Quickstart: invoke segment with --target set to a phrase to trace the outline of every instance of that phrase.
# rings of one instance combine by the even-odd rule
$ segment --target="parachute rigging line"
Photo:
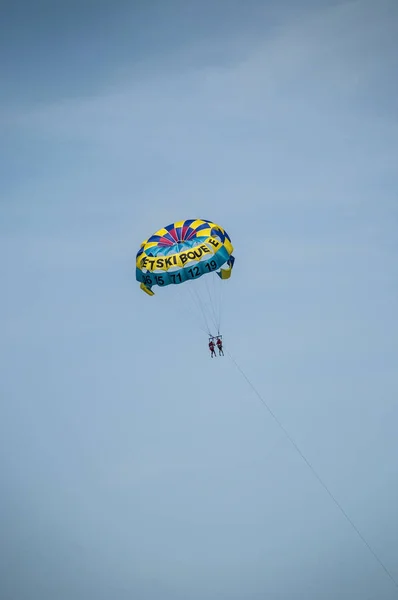
[[[199,329],[207,335],[209,335],[209,329],[207,325],[206,326],[207,327],[205,330],[205,326],[202,322],[199,317],[192,308],[189,302],[188,302],[183,305],[181,310],[185,310],[186,308],[186,314],[188,314],[189,313],[194,320]],[[196,302],[191,290],[190,290],[189,295],[192,300],[196,305]],[[185,293],[188,294],[188,292]],[[198,309],[197,305],[196,306]]]
[[[209,300],[209,305],[211,309],[212,313],[212,319],[218,334],[220,333],[220,322],[219,324],[220,319],[218,318],[217,317],[217,311],[215,307],[216,300],[216,296],[215,293],[211,294],[210,288],[206,277],[205,279],[205,283],[208,296]],[[214,280],[214,276],[213,274],[213,278]]]
[[[207,330],[208,335],[211,335],[211,329],[209,325],[208,319],[207,319],[205,307],[196,288],[195,287],[191,287],[191,283],[187,281],[187,288],[194,302],[195,302],[201,313]]]
[[[352,528],[363,543],[376,560],[398,590],[398,582],[380,558],[350,517],[341,504],[334,495],[310,462],[306,457],[303,452],[273,411],[246,374],[233,357],[228,350],[223,348],[236,368],[241,374],[270,415],[287,438],[296,451],[308,467],[312,473]]]

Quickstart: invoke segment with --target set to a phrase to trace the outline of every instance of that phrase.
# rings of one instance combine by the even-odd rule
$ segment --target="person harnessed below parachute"
[[[215,345],[213,339],[214,338],[210,338],[208,346],[211,353],[211,357],[213,358],[213,356],[216,357],[215,349]]]
[[[219,356],[224,356],[223,346],[222,337],[223,336],[219,336],[221,335],[217,336],[216,344],[219,351]]]

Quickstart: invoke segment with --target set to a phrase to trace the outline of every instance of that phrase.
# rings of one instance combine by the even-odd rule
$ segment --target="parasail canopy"
[[[214,272],[222,279],[229,279],[235,259],[232,255],[233,249],[230,237],[222,227],[210,221],[201,219],[190,219],[188,220],[175,222],[158,231],[142,243],[136,257],[136,278],[140,285],[141,289],[150,295],[154,295],[152,287],[156,285],[160,287],[179,284],[200,278]]]

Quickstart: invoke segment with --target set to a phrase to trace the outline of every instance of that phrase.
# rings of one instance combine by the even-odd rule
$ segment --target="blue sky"
[[[228,357],[212,362],[207,353],[207,338],[185,312],[178,292],[147,297],[135,281],[135,254],[142,240],[162,226],[182,218],[210,218],[224,226],[234,240],[236,261],[233,278],[224,285],[223,334],[228,348],[393,575],[398,578],[397,460],[398,256],[398,123],[397,116],[398,6],[395,0],[339,2],[304,1],[258,2],[110,2],[56,4],[52,2],[10,2],[2,7],[0,46],[0,241],[1,313],[0,444],[1,477],[0,512],[0,584],[4,600],[134,599],[147,600],[258,600],[266,597],[281,600],[393,600],[397,591],[262,406]]]

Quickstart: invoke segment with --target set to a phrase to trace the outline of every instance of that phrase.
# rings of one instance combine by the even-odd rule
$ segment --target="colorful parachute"
[[[229,279],[235,260],[232,255],[233,249],[230,237],[224,229],[211,221],[199,219],[191,219],[176,222],[158,231],[142,243],[136,257],[136,278],[140,283],[141,289],[150,295],[155,295],[151,288],[155,285],[165,286],[183,283],[190,280],[194,280],[214,272],[222,279]]]

